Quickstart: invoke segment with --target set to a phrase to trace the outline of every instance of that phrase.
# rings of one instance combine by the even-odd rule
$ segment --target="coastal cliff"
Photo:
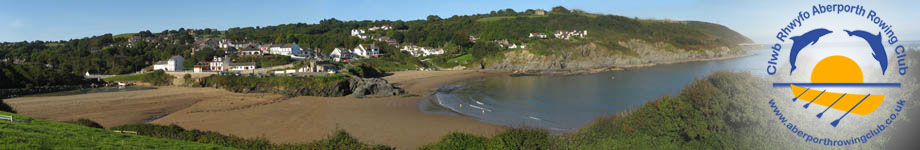
[[[628,67],[644,66],[653,65],[661,63],[671,63],[737,57],[749,55],[745,49],[739,48],[720,47],[691,50],[676,47],[670,44],[662,42],[650,42],[637,39],[616,42],[617,46],[622,46],[620,50],[614,50],[614,48],[593,42],[587,42],[571,45],[564,48],[550,49],[543,49],[540,51],[548,51],[552,54],[534,54],[535,49],[524,49],[505,52],[503,57],[499,59],[491,60],[489,64],[485,65],[484,69],[508,70],[512,70],[524,73],[545,73],[568,72],[585,72],[610,70]]]

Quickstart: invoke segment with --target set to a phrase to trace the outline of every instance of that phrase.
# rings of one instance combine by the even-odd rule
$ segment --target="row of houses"
[[[585,38],[583,37],[587,36],[588,32],[587,30],[576,30],[568,31],[562,30],[558,30],[553,34],[555,38],[562,39],[581,38]],[[537,32],[533,32],[528,35],[529,38],[539,38],[544,39],[549,37],[544,33]]]
[[[418,57],[433,55],[437,55],[444,54],[445,52],[446,51],[440,48],[433,48],[423,47],[412,45],[406,45],[399,51],[405,51],[409,53],[413,56]]]
[[[381,55],[380,49],[374,44],[359,44],[358,46],[351,50],[340,48],[335,48],[328,56],[333,60],[339,62],[347,62],[354,59],[358,59],[358,57],[368,58],[377,57]]]
[[[257,67],[255,62],[235,63],[232,62],[229,56],[218,57],[216,56],[210,61],[200,62],[196,65],[194,65],[193,72],[209,72],[214,71],[212,72],[234,71],[242,71],[247,70],[256,69]]]
[[[350,31],[350,35],[353,36],[363,39],[371,39],[372,37],[368,35],[367,34],[368,31],[386,30],[390,30],[394,28],[393,27],[388,25],[385,25],[381,26],[376,26],[368,28],[367,30],[363,29],[354,29]]]
[[[338,70],[335,66],[335,65],[325,61],[310,61],[309,63],[304,65],[304,66],[297,69],[289,69],[273,71],[272,73],[277,74],[282,74],[303,73],[307,73],[311,72],[318,73],[328,73],[332,74],[338,72]]]

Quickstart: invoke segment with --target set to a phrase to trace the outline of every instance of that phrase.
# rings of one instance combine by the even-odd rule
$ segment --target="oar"
[[[846,113],[838,119],[836,120],[831,123],[832,126],[836,127],[840,120],[844,118],[847,115],[860,104],[872,94],[867,94],[867,96],[865,97],[855,105]]]
[[[812,102],[813,104],[813,100],[814,101],[819,97],[825,92],[827,91],[825,90],[823,91],[811,101],[805,105],[803,107],[807,109]]]
[[[794,102],[795,102],[797,98],[803,95],[805,94],[803,93],[806,93],[810,88],[811,87],[808,88],[800,94],[791,100]]]
[[[817,115],[818,118],[821,118],[826,111],[828,110],[841,99],[847,94],[845,93],[833,103],[826,108],[825,110],[818,114]]]

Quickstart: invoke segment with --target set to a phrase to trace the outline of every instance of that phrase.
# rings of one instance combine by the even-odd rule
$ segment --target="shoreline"
[[[557,70],[519,70],[511,71],[510,75],[514,77],[519,76],[566,76],[575,75],[590,74],[606,72],[623,70],[633,68],[637,68],[650,67],[658,65],[683,63],[692,62],[713,61],[747,57],[757,55],[752,53],[747,53],[740,55],[735,55],[718,57],[704,58],[694,58],[678,60],[661,62],[657,62],[640,64],[634,64],[615,66],[597,68],[585,69]]]

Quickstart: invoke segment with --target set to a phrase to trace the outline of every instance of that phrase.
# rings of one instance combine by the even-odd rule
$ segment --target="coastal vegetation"
[[[4,102],[2,98],[0,98],[0,111],[10,112],[12,113],[16,113],[13,108],[8,105]]]
[[[0,115],[6,115],[13,116],[16,121],[0,121],[0,149],[235,149],[218,145],[200,143],[177,140],[125,134],[117,133],[104,129],[88,127],[81,125],[50,121],[30,117],[6,112],[0,112]]]
[[[123,74],[136,72],[176,54],[188,59],[182,65],[189,69],[198,62],[222,55],[224,51],[211,48],[194,49],[195,38],[217,37],[238,42],[269,43],[296,43],[302,47],[315,50],[324,55],[336,48],[349,49],[360,44],[377,43],[383,53],[383,57],[359,62],[369,64],[387,71],[408,70],[419,68],[448,67],[460,65],[470,67],[487,66],[510,50],[507,45],[514,44],[535,46],[527,49],[533,53],[543,55],[563,55],[559,51],[574,50],[587,44],[594,44],[600,49],[616,51],[620,54],[635,54],[634,50],[618,43],[631,40],[641,40],[650,43],[665,43],[680,49],[703,51],[721,47],[738,48],[737,44],[751,41],[749,39],[723,26],[706,22],[642,19],[613,15],[595,14],[555,6],[551,11],[539,13],[531,9],[520,11],[510,9],[498,10],[484,14],[458,15],[445,18],[433,15],[417,20],[342,21],[334,18],[322,20],[315,24],[300,23],[258,27],[237,27],[222,31],[213,29],[190,29],[166,30],[159,32],[144,31],[115,35],[109,34],[65,41],[29,41],[0,43],[0,57],[9,61],[18,61],[46,65],[55,70],[77,74],[96,72],[104,74]],[[445,49],[447,54],[421,57],[415,57],[399,51],[399,47],[370,39],[363,39],[349,35],[352,29],[363,29],[383,25],[392,26],[393,30],[380,30],[367,33],[374,37],[387,37],[402,45],[414,45]],[[529,37],[530,33],[554,34],[558,30],[567,31],[576,30],[591,31],[585,38],[566,39]],[[240,62],[257,62],[262,68],[291,62],[292,61],[270,56],[255,58],[233,58]]]
[[[0,89],[21,88],[28,88],[45,86],[66,85],[81,85],[91,83],[94,81],[86,79],[81,76],[67,72],[50,68],[46,66],[37,64],[16,64],[0,62]]]
[[[351,93],[349,86],[349,76],[341,75],[302,77],[276,76],[243,76],[221,75],[213,75],[201,79],[197,86],[204,87],[212,87],[225,89],[229,91],[243,93],[273,93],[291,96],[343,96]]]
[[[143,74],[123,75],[115,76],[103,79],[108,82],[123,81],[132,81],[150,83],[151,85],[158,86],[170,85],[172,80],[172,79],[176,78],[168,74],[161,70],[157,70]]]
[[[343,130],[339,130],[325,139],[303,144],[271,144],[268,140],[263,138],[247,139],[241,137],[230,135],[224,135],[211,131],[189,130],[184,129],[176,125],[134,124],[136,125],[124,125],[111,128],[113,130],[135,131],[139,135],[161,138],[173,139],[178,140],[218,145],[242,149],[266,149],[278,150],[295,149],[321,149],[376,150],[395,149],[384,145],[374,145],[362,143]]]
[[[272,67],[275,66],[287,64],[288,64],[294,61],[292,60],[290,56],[278,55],[256,56],[247,56],[239,57],[241,56],[232,55],[232,57],[231,57],[235,62],[240,63],[252,62],[256,63],[256,66],[260,68]]]
[[[80,118],[80,119],[73,121],[68,121],[64,123],[70,123],[84,126],[88,127],[104,129],[104,127],[98,123],[89,119],[84,118]]]

